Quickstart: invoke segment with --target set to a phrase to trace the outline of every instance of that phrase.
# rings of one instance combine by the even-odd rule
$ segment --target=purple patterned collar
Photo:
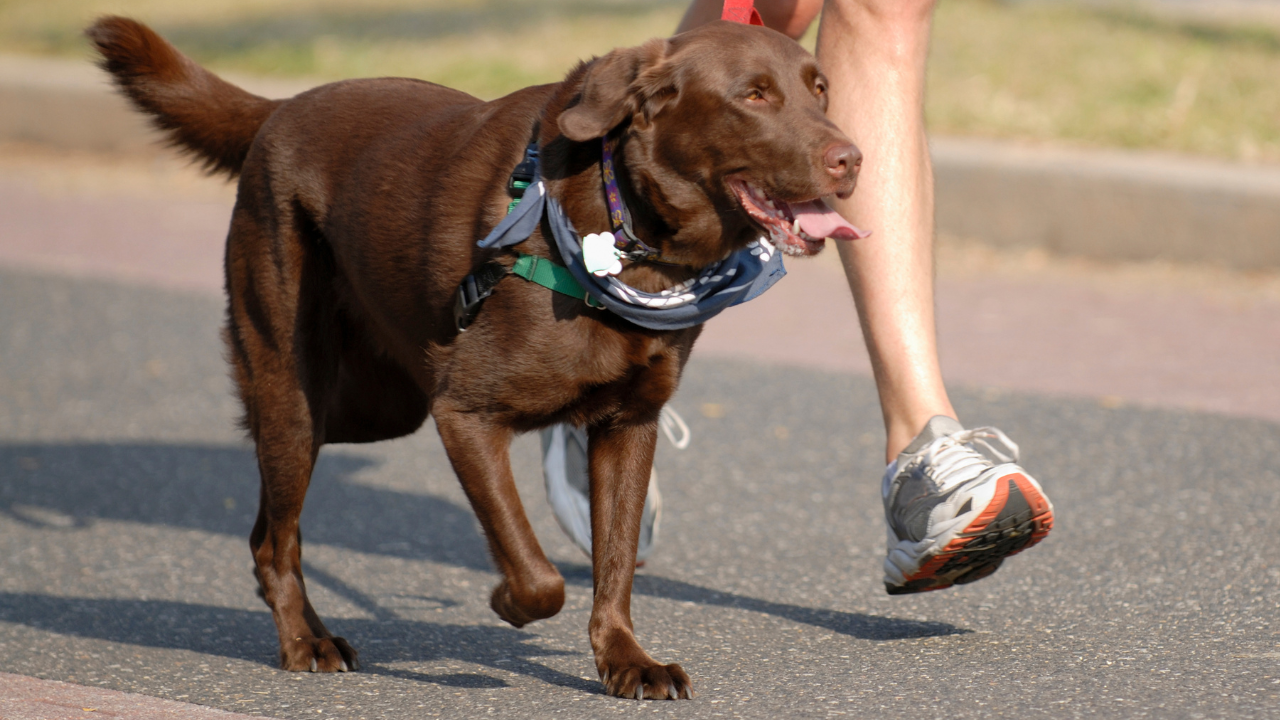
[[[602,137],[602,153],[601,168],[611,223],[614,231],[615,246],[624,258],[634,261],[644,261],[675,265],[684,264],[663,259],[660,250],[649,245],[635,235],[631,227],[629,214],[622,200],[616,173],[613,153],[619,143],[619,136],[615,134]]]

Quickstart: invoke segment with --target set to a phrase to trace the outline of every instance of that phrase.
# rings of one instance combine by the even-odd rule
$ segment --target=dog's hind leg
[[[341,638],[332,636],[309,603],[302,574],[299,520],[317,453],[324,441],[324,407],[333,382],[337,360],[332,344],[332,263],[295,209],[271,204],[269,188],[252,186],[257,180],[250,171],[244,178],[227,245],[228,320],[226,339],[245,413],[245,423],[255,443],[261,479],[260,508],[250,539],[261,595],[271,609],[279,634],[281,668],[296,671],[337,671],[357,668],[357,653]]]
[[[549,562],[539,544],[526,515],[514,483],[509,458],[511,431],[492,422],[480,414],[453,410],[448,403],[437,398],[433,412],[440,435],[454,469],[484,530],[492,557],[504,579],[492,590],[491,607],[501,618],[517,628],[536,620],[548,618],[560,611],[564,601],[564,581],[558,570]]]

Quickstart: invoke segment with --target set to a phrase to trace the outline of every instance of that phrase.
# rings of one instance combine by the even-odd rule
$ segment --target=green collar
[[[604,308],[603,304],[598,300],[590,296],[566,268],[548,259],[522,253],[519,252],[517,261],[511,269],[511,272],[525,279],[562,294],[584,301],[592,308]]]

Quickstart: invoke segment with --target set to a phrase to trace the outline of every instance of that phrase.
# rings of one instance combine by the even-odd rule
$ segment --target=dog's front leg
[[[693,698],[690,678],[678,664],[663,665],[652,659],[637,643],[630,615],[630,603],[641,520],[656,442],[657,424],[655,416],[651,422],[636,425],[602,424],[589,427],[589,471],[590,475],[594,600],[589,632],[598,672],[609,693],[616,696],[657,699]]]
[[[512,432],[478,413],[452,412],[439,403],[434,412],[439,433],[455,471],[486,535],[492,556],[504,579],[493,589],[490,606],[504,620],[518,628],[536,620],[548,618],[560,611],[564,601],[564,580],[558,570],[549,562],[539,544],[525,513],[513,479],[509,458],[509,448]]]

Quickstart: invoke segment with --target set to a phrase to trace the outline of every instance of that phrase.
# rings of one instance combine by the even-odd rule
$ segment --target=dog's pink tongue
[[[833,238],[843,240],[852,240],[868,237],[870,233],[856,228],[831,208],[821,199],[802,203],[790,203],[790,209],[801,230],[812,238]]]

